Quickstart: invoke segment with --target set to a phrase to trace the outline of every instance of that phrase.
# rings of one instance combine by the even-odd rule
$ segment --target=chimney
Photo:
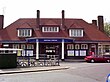
[[[37,25],[38,30],[39,29],[40,23],[40,10],[37,10],[37,20],[36,18]]]
[[[65,12],[66,11],[62,10],[62,14],[61,25],[61,29],[64,30],[65,30],[65,26],[64,28],[65,24]]]
[[[0,29],[3,29],[4,21],[4,15],[0,15]]]
[[[92,20],[92,24],[97,26],[97,20]]]
[[[104,23],[103,16],[98,16],[98,26],[100,31],[104,32]]]

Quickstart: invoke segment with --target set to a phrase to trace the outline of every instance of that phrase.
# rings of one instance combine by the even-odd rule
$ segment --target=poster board
[[[74,56],[74,50],[68,50],[67,53],[68,56]]]
[[[25,56],[25,50],[22,50],[22,56]]]
[[[80,56],[86,56],[86,50],[80,50]]]
[[[17,56],[21,56],[21,51],[19,50],[18,49]]]
[[[80,56],[79,53],[80,55],[79,51],[80,50],[75,50],[75,56]]]
[[[27,50],[26,55],[27,56],[33,56],[33,50]]]

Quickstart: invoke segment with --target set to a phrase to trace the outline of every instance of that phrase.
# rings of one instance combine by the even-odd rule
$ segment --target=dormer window
[[[28,29],[18,29],[18,37],[31,37],[32,35],[32,29],[26,28]]]
[[[42,27],[42,32],[59,32],[59,27]]]
[[[83,29],[70,29],[69,32],[69,36],[72,37],[83,37],[83,31],[84,33]]]

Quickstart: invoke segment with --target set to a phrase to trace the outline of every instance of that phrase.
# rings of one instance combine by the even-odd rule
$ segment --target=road
[[[69,62],[65,62],[60,65],[69,66],[70,68],[66,70],[63,70],[50,71],[42,72],[38,72],[30,73],[14,74],[10,74],[0,75],[0,82],[105,82],[106,78],[106,77],[108,74],[109,72],[110,74],[110,63],[85,63],[87,62],[77,63]]]

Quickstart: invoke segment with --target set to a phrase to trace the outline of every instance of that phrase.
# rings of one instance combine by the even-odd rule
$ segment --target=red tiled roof
[[[68,31],[69,33],[68,29],[70,28],[72,29],[73,28],[83,28],[84,30],[84,37],[80,38],[75,38],[76,40],[80,40],[85,41],[83,40],[87,41],[85,40],[96,41],[110,41],[110,38],[105,34],[97,29],[98,27],[94,25],[88,23],[81,19],[67,19],[66,17],[65,22],[65,26],[67,29],[65,30],[60,30],[60,32],[56,33],[58,32],[54,33],[44,33],[36,29],[37,24],[36,22],[36,18],[21,18],[23,19],[19,19],[5,28],[1,30],[0,31],[0,40],[25,40],[25,38],[21,38],[17,37],[17,29],[20,28],[32,28],[34,33],[33,32],[33,37],[68,37],[69,39]],[[60,27],[61,23],[61,18],[41,18],[40,21],[40,25],[59,25]]]

